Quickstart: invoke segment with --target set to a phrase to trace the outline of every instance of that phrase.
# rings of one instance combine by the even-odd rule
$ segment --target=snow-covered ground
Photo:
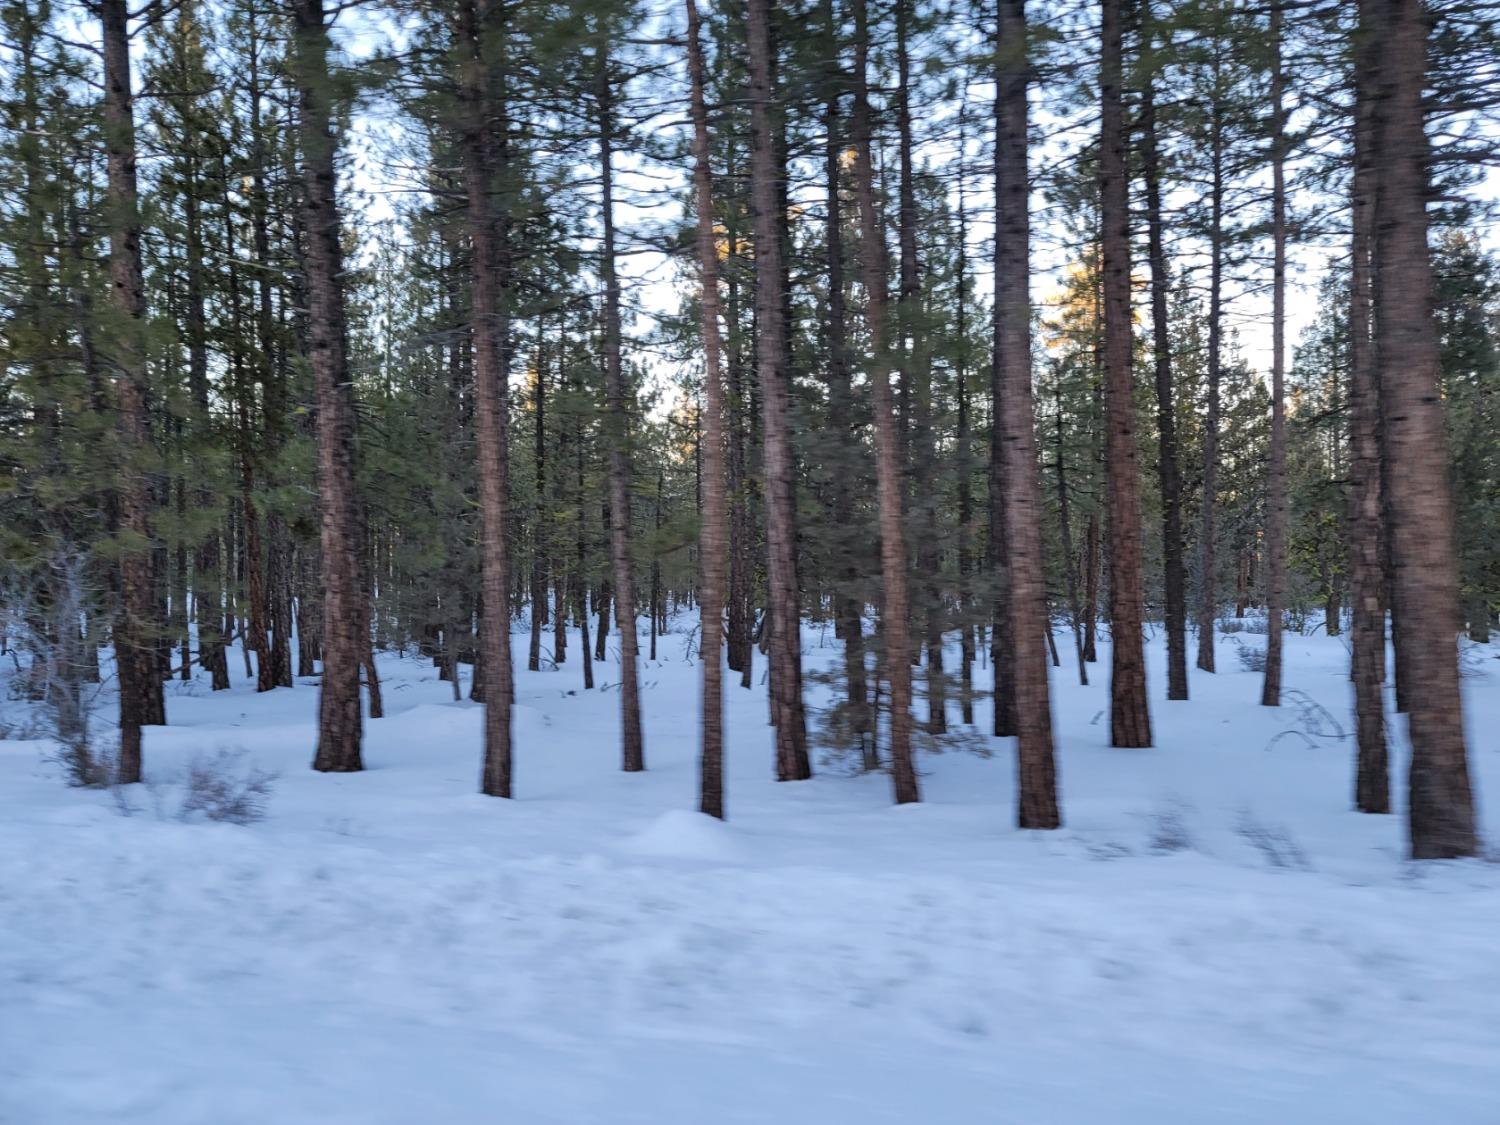
[[[1107,648],[1085,689],[1067,660],[1053,674],[1065,830],[1035,835],[1015,830],[1011,746],[922,754],[923,805],[892,808],[887,780],[826,761],[810,783],[774,784],[764,688],[730,691],[728,825],[695,815],[697,675],[679,634],[642,671],[649,772],[618,771],[617,693],[580,691],[576,657],[561,669],[518,675],[517,801],[478,796],[480,709],[453,701],[426,661],[382,659],[388,717],[368,724],[364,774],[311,772],[316,688],[211,694],[201,682],[169,689],[169,727],[147,731],[147,785],[127,797],[65,788],[41,741],[0,742],[0,1120],[17,1125],[130,1121],[155,1125],[335,1125],[754,1122],[829,1125],[876,1122],[1053,1125],[1500,1123],[1500,865],[1484,861],[1415,865],[1403,860],[1403,819],[1350,812],[1352,741],[1304,736],[1296,707],[1258,707],[1259,679],[1232,651],[1261,637],[1220,637],[1220,675],[1193,674],[1191,703],[1165,703],[1161,640],[1150,651],[1156,749],[1107,748]],[[265,820],[246,826],[177,820],[186,763],[222,747],[279,774]],[[1499,840],[1500,648],[1466,658],[1471,755],[1487,838]],[[1347,650],[1323,635],[1287,638],[1287,681],[1348,725]],[[809,665],[830,660],[832,636],[807,628]]]

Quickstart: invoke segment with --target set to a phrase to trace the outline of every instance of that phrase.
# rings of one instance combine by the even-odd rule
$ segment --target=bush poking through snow
[[[95,747],[85,732],[68,738],[57,738],[56,749],[47,757],[62,768],[68,786],[76,788],[105,789],[114,786],[117,775],[117,747]]]
[[[1187,815],[1191,810],[1191,806],[1180,798],[1170,798],[1149,815],[1150,829],[1149,844],[1150,850],[1159,854],[1165,854],[1194,849],[1194,840],[1187,822]]]
[[[1238,644],[1236,652],[1239,661],[1244,669],[1253,672],[1264,672],[1267,661],[1267,654],[1266,649],[1257,645]]]
[[[201,817],[208,820],[245,825],[263,820],[277,775],[252,766],[239,768],[245,751],[220,748],[210,757],[198,755],[190,762],[184,780],[184,791],[177,818],[186,821]]]
[[[1241,809],[1235,824],[1235,831],[1259,851],[1269,865],[1276,868],[1307,871],[1313,868],[1301,847],[1284,827],[1278,824],[1264,822],[1257,817],[1249,807]]]

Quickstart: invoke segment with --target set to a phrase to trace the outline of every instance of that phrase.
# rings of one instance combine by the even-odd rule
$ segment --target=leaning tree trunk
[[[1018,749],[1018,827],[1049,830],[1060,826],[1045,645],[1051,634],[1047,611],[1041,535],[1043,515],[1033,407],[1029,286],[1028,82],[1030,73],[1024,0],[999,0],[996,84],[996,233],[995,237],[996,383],[1004,393],[996,408],[996,439],[1003,448],[1007,489],[1002,499],[1008,549],[1009,604]]]
[[[309,358],[314,380],[317,415],[318,483],[321,518],[322,645],[323,665],[319,704],[319,735],[313,769],[346,773],[362,769],[360,690],[360,671],[367,641],[360,633],[363,621],[360,518],[355,480],[355,415],[353,385],[348,363],[334,139],[331,129],[332,82],[328,67],[329,40],[322,0],[294,0],[293,62],[299,97],[300,142],[303,155],[302,206],[306,245],[305,261]]]
[[[701,441],[703,508],[700,536],[702,565],[700,651],[703,666],[699,803],[700,812],[722,819],[725,815],[723,768],[724,748],[723,725],[722,644],[727,539],[725,443],[725,400],[721,366],[717,253],[714,221],[709,132],[704,94],[705,67],[701,45],[699,16],[695,0],[686,0],[687,28],[693,128],[694,175],[701,316],[705,355],[704,408],[704,433]]]
[[[1283,617],[1286,580],[1285,560],[1288,514],[1285,420],[1285,315],[1287,208],[1284,165],[1286,148],[1282,56],[1283,0],[1272,0],[1270,19],[1272,66],[1270,89],[1272,124],[1271,154],[1272,166],[1272,405],[1267,482],[1267,512],[1265,538],[1265,585],[1267,600],[1267,647],[1261,703],[1265,706],[1280,706],[1283,656]]]
[[[866,0],[852,0],[855,34],[853,134],[855,143],[855,190],[858,203],[871,360],[869,374],[876,449],[877,484],[883,588],[881,619],[884,665],[890,689],[890,758],[894,797],[897,804],[921,800],[912,754],[910,609],[900,466],[900,443],[889,379],[889,308],[885,247],[876,206],[868,81],[869,35]]]
[[[470,239],[474,401],[481,513],[482,595],[479,660],[475,680],[482,670],[485,717],[481,793],[504,798],[512,797],[511,713],[513,689],[509,621],[507,390],[511,332],[509,302],[511,274],[508,215],[492,198],[509,171],[504,100],[496,57],[505,30],[498,20],[499,5],[486,3],[482,20],[475,0],[459,0],[456,16],[461,62],[461,88],[469,111],[462,139],[468,225]]]
[[[776,740],[776,779],[799,780],[811,777],[802,689],[799,585],[796,559],[795,484],[791,443],[791,379],[787,364],[783,250],[778,212],[780,193],[774,133],[774,67],[770,0],[746,0],[751,128],[751,197],[754,223],[756,324],[758,336],[756,354],[763,414],[763,472],[766,509],[768,604],[770,618],[771,708]]]
[[[620,289],[616,266],[612,163],[614,132],[614,105],[606,41],[602,36],[596,66],[596,98],[600,151],[603,238],[600,267],[604,289],[604,353],[607,401],[609,518],[609,534],[616,624],[620,635],[621,716],[622,720],[622,769],[628,773],[645,769],[637,664],[637,639],[635,593],[631,544],[631,474],[629,404],[621,354]]]
[[[1439,385],[1440,351],[1432,310],[1433,281],[1425,207],[1431,189],[1423,105],[1426,65],[1427,15],[1421,0],[1387,0],[1388,25],[1382,29],[1386,56],[1379,72],[1384,87],[1377,108],[1375,165],[1379,179],[1376,190],[1376,350],[1388,472],[1393,577],[1408,675],[1408,730],[1411,747],[1408,803],[1412,858],[1445,858],[1475,854],[1478,844],[1465,744],[1455,636],[1459,617],[1455,537],[1444,413]]]
[[[116,779],[123,784],[142,780],[142,726],[165,713],[153,642],[152,554],[149,482],[144,464],[150,445],[144,323],[146,312],[136,171],[136,150],[127,5],[124,0],[102,0],[100,5],[105,87],[102,123],[106,148],[111,299],[117,320],[114,342],[115,392],[121,459],[118,490],[119,522],[123,542],[120,554],[120,609],[113,629],[119,691],[120,741]]]
[[[1143,646],[1142,544],[1138,456],[1133,395],[1130,284],[1129,200],[1125,155],[1126,139],[1122,102],[1123,48],[1121,0],[1102,0],[1102,22],[1100,180],[1102,277],[1104,314],[1103,353],[1106,406],[1106,452],[1108,487],[1108,534],[1110,558],[1111,684],[1111,745],[1118,747],[1144,747],[1152,745]]]

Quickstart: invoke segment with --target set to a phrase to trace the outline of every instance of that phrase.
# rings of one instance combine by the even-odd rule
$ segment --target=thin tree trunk
[[[1197,668],[1215,673],[1216,618],[1218,609],[1217,586],[1216,524],[1218,497],[1220,402],[1223,308],[1224,218],[1224,112],[1219,91],[1224,46],[1217,38],[1212,46],[1213,56],[1214,93],[1209,112],[1210,208],[1209,250],[1210,258],[1207,359],[1207,406],[1202,443],[1203,459],[1203,483],[1200,503],[1198,641]]]
[[[546,351],[542,337],[545,327],[544,321],[538,324],[537,358],[533,394],[533,444],[535,475],[535,500],[533,511],[532,553],[530,571],[530,632],[528,658],[528,670],[540,671],[541,643],[547,599],[546,553],[548,548],[546,516],[546,451],[545,428],[546,372]]]
[[[1267,482],[1267,514],[1265,536],[1267,615],[1267,647],[1261,703],[1265,706],[1280,706],[1283,657],[1282,626],[1286,584],[1285,561],[1288,513],[1285,420],[1285,311],[1287,216],[1285,176],[1285,114],[1283,102],[1282,34],[1283,20],[1282,0],[1272,0],[1270,15],[1272,66],[1270,89],[1272,124],[1272,231],[1273,253],[1272,290],[1272,405]]]
[[[877,459],[877,483],[883,588],[881,608],[883,660],[890,689],[890,759],[895,803],[901,804],[921,800],[912,754],[911,669],[907,559],[903,521],[899,439],[889,379],[890,360],[889,321],[885,244],[876,209],[871,114],[868,95],[869,28],[865,0],[851,0],[855,29],[853,134],[855,143],[855,187],[860,217],[861,247],[871,359],[869,374]]]
[[[1182,520],[1182,488],[1177,432],[1167,294],[1171,283],[1165,251],[1155,99],[1155,71],[1147,64],[1140,98],[1141,170],[1145,193],[1152,313],[1152,338],[1159,445],[1158,470],[1162,507],[1165,630],[1167,643],[1167,699],[1184,700],[1189,698],[1186,652],[1186,585]],[[1144,0],[1144,27],[1153,27],[1149,0]]]
[[[699,811],[721,819],[725,817],[723,762],[724,755],[722,663],[721,647],[727,538],[725,448],[725,399],[721,370],[718,277],[708,125],[704,91],[705,65],[701,48],[699,16],[695,0],[686,0],[689,68],[690,73],[700,301],[705,357],[704,432],[700,445],[702,460],[703,510],[700,533],[702,568],[700,650],[703,672],[699,790]]]
[[[1100,189],[1101,196],[1104,369],[1107,405],[1106,458],[1108,463],[1111,651],[1111,745],[1118,747],[1144,747],[1152,745],[1142,635],[1141,519],[1140,492],[1132,368],[1129,213],[1125,154],[1126,144],[1121,85],[1124,71],[1120,0],[1102,0],[1102,18]]]
[[[323,671],[320,688],[318,745],[312,768],[323,771],[353,772],[363,768],[361,750],[360,668],[365,648],[360,556],[359,511],[355,488],[355,418],[352,381],[348,367],[334,136],[331,131],[332,85],[327,62],[329,42],[322,0],[293,0],[295,77],[299,95],[300,140],[304,163],[302,193],[309,345],[317,412],[318,482],[321,513],[322,623]]]
[[[479,662],[475,679],[482,670],[485,714],[482,794],[511,798],[513,785],[511,712],[513,691],[509,623],[508,415],[507,390],[511,342],[510,303],[511,269],[508,208],[495,202],[495,193],[508,191],[509,160],[503,65],[497,57],[505,34],[498,5],[486,4],[481,15],[474,0],[458,0],[457,18],[463,92],[469,112],[462,139],[471,258],[471,333],[473,344],[475,421],[481,507],[482,589]]]
[[[604,291],[604,353],[607,401],[609,524],[615,617],[620,639],[622,770],[633,773],[645,768],[637,666],[637,627],[631,537],[631,466],[629,417],[634,404],[629,401],[621,355],[620,288],[616,267],[613,187],[614,95],[609,70],[607,32],[602,32],[596,60],[595,89],[599,133],[603,238],[600,267]]]
[[[1065,425],[1061,388],[1059,384],[1055,417],[1055,444],[1060,531],[1066,587],[1078,660],[1079,683],[1083,686],[1088,686],[1088,678],[1082,624],[1082,607],[1079,599],[1077,567],[1071,523],[1069,488],[1067,480],[1063,441]]]
[[[828,277],[828,310],[827,337],[829,372],[828,406],[829,422],[843,460],[834,476],[832,506],[834,524],[841,538],[841,556],[835,590],[835,619],[842,644],[848,733],[858,744],[865,768],[876,768],[873,759],[874,732],[869,706],[863,624],[863,601],[858,592],[860,547],[855,518],[856,468],[863,456],[852,418],[852,382],[848,344],[844,270],[843,213],[841,165],[847,141],[840,129],[839,99],[847,80],[839,61],[837,13],[834,0],[822,0],[821,9],[826,40],[825,59],[829,68],[825,89],[824,120],[825,245]]]
[[[751,192],[755,239],[757,362],[763,413],[763,471],[766,505],[772,711],[776,743],[777,780],[799,780],[811,777],[802,691],[799,583],[797,573],[794,475],[791,442],[791,378],[787,365],[783,250],[778,210],[781,198],[773,116],[776,112],[770,0],[746,0],[751,115]]]
[[[144,329],[146,311],[137,190],[135,131],[127,5],[124,0],[101,0],[98,10],[101,21],[105,87],[103,117],[107,162],[110,298],[119,324],[114,334],[115,400],[123,461],[118,492],[121,528],[128,538],[120,557],[121,602],[114,633],[119,690],[120,740],[116,779],[120,784],[140,782],[142,774],[141,727],[164,710],[153,645],[150,492],[144,462],[151,444],[147,418],[148,392]]]

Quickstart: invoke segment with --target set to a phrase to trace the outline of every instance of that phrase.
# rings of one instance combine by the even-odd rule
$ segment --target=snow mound
[[[704,814],[679,809],[668,811],[653,819],[645,829],[626,838],[622,845],[623,850],[636,855],[659,858],[682,859],[716,862],[740,862],[744,857],[743,848],[723,822]]]

